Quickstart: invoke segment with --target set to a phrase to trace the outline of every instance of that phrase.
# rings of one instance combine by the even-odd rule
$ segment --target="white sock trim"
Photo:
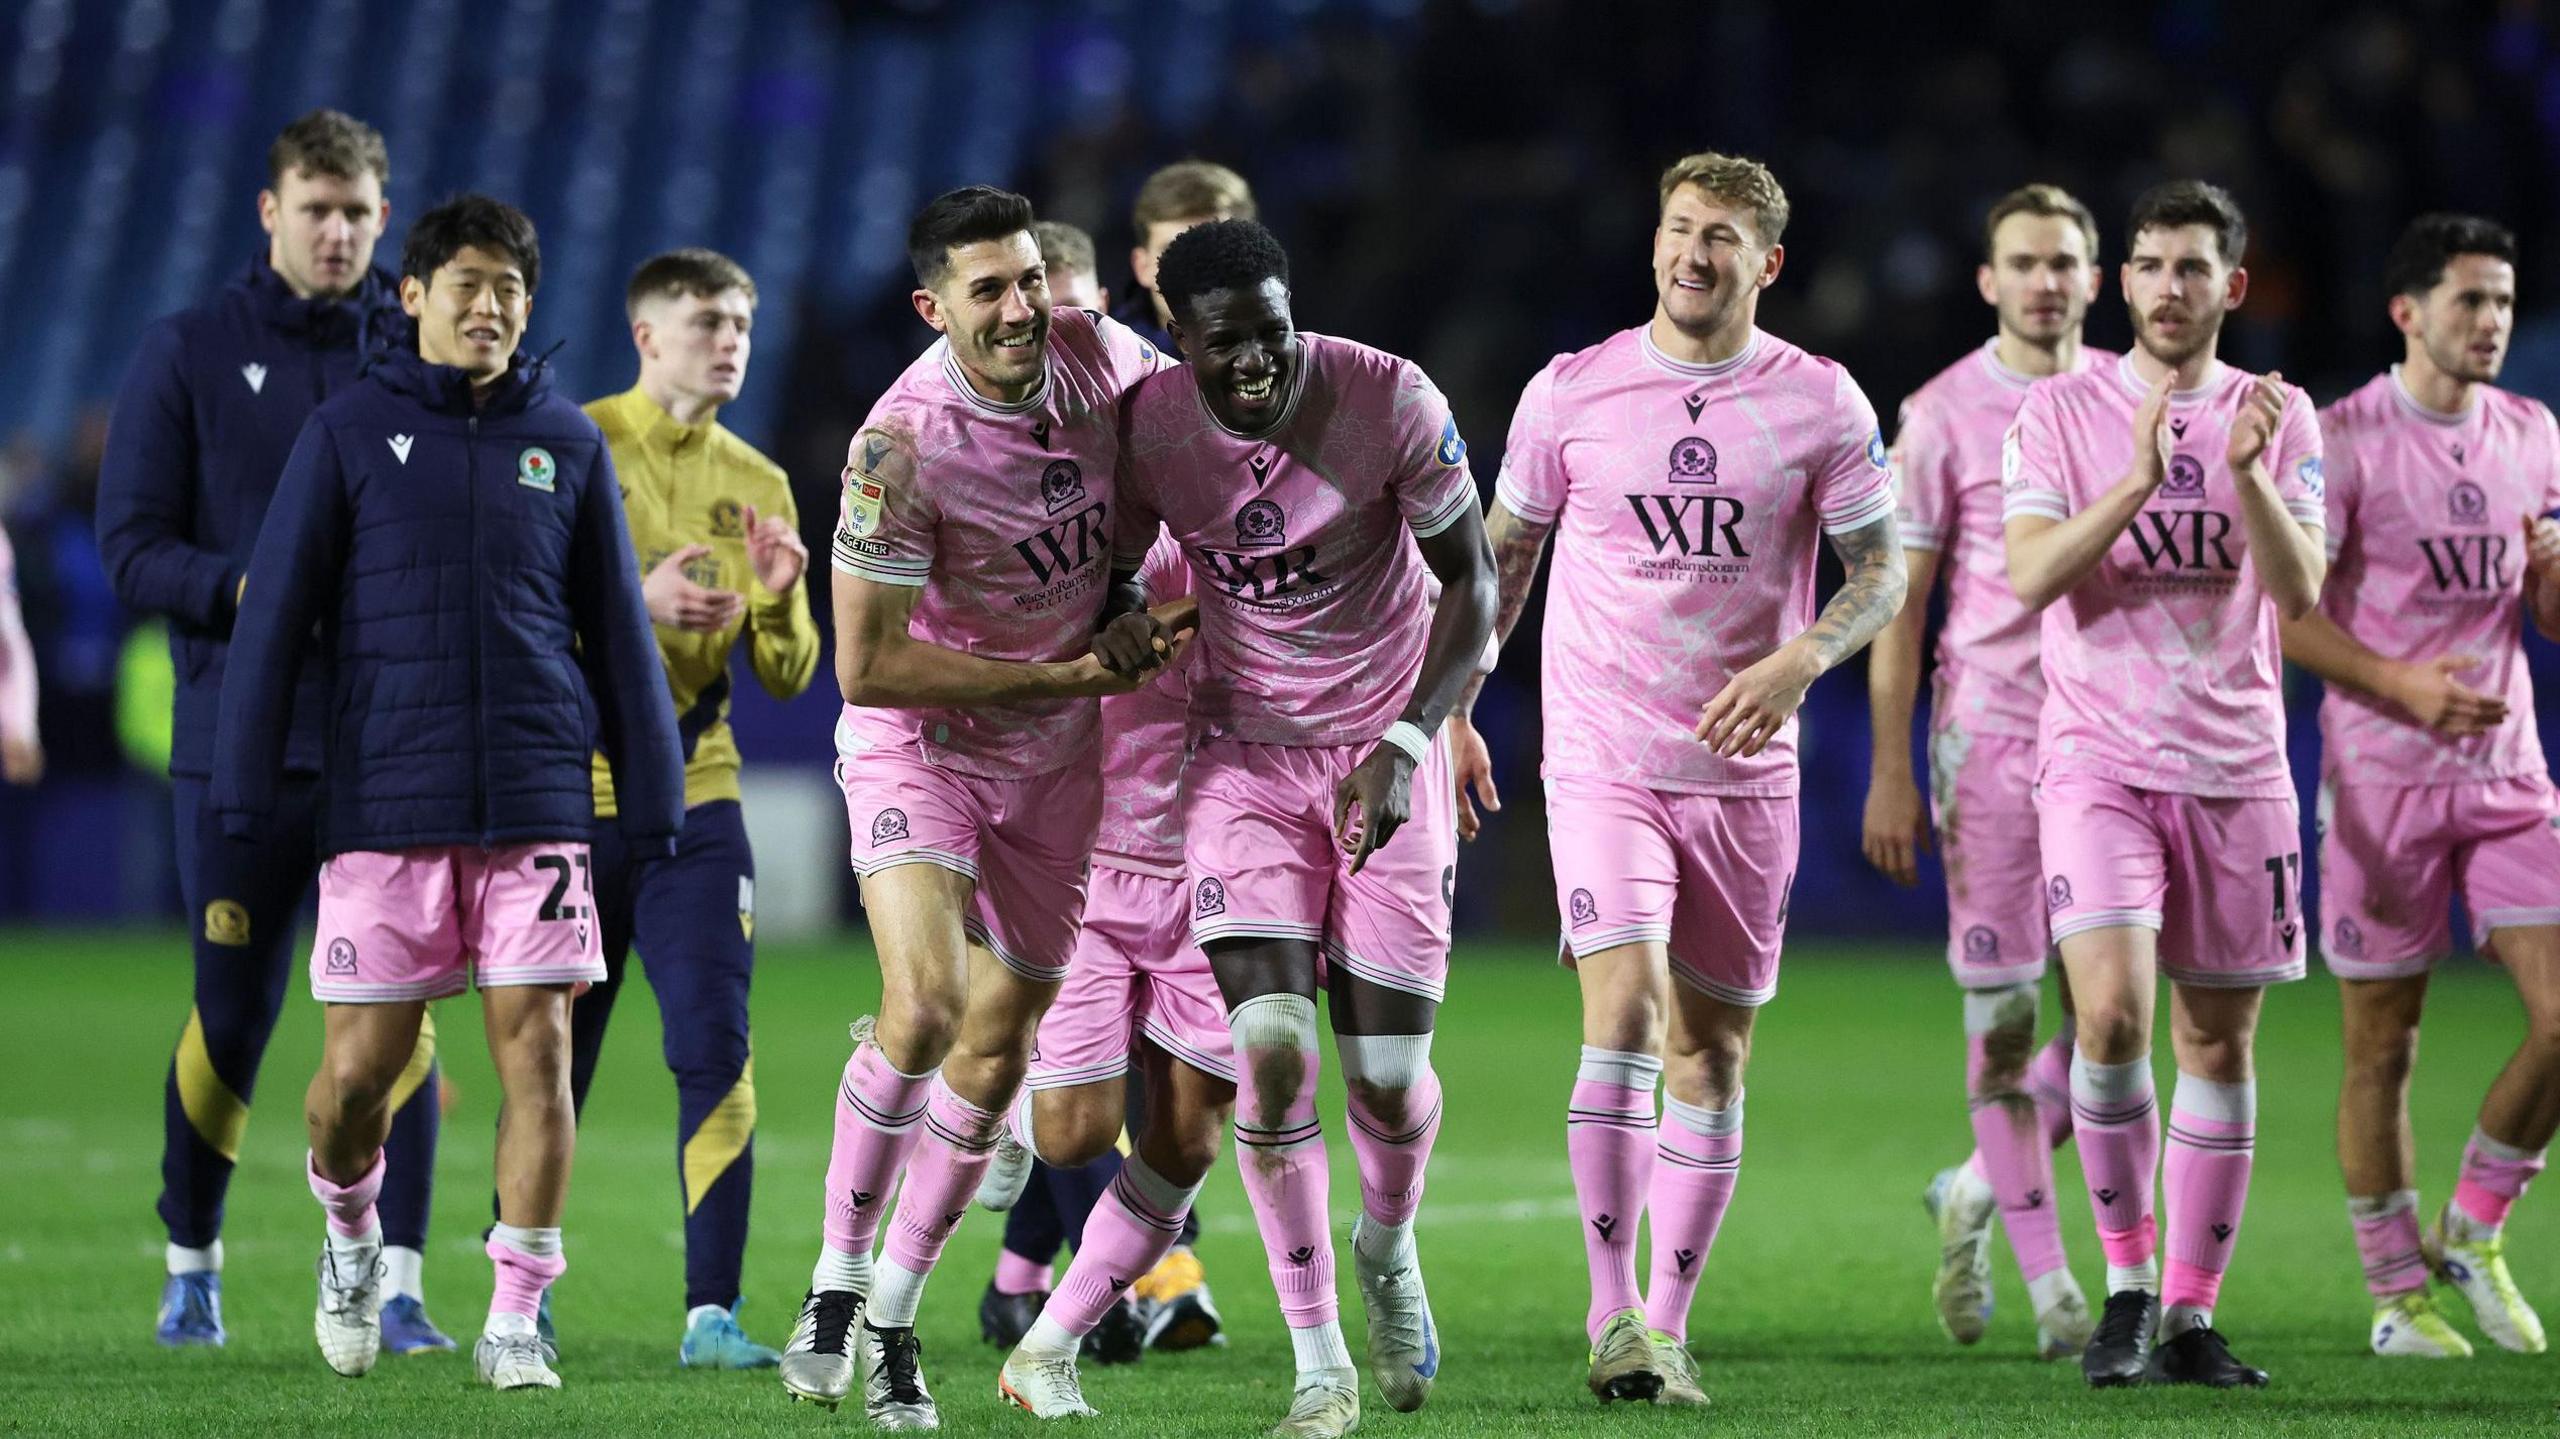
[[[1663,1119],[1701,1137],[1729,1135],[1741,1132],[1743,1125],[1745,1092],[1737,1090],[1729,1104],[1720,1110],[1689,1104],[1668,1093],[1664,1095]]]
[[[2075,1052],[2071,1069],[2071,1087],[2074,1097],[2093,1104],[2120,1105],[2155,1093],[2149,1054],[2118,1064],[2098,1064]]]
[[[2254,1079],[2231,1083],[2211,1080],[2182,1071],[2178,1073],[2172,1097],[2172,1110],[2221,1123],[2255,1125],[2256,1095]]]
[[[1578,1080],[1614,1085],[1650,1094],[1657,1088],[1664,1063],[1659,1057],[1645,1053],[1609,1050],[1584,1044],[1581,1049],[1577,1075]]]
[[[1153,1170],[1141,1156],[1132,1153],[1123,1160],[1122,1176],[1136,1194],[1159,1213],[1169,1218],[1182,1215],[1190,1208],[1199,1191],[1200,1185],[1180,1186]]]
[[[2494,1139],[2476,1126],[2469,1142],[2470,1146],[2493,1158],[2509,1162],[2520,1163],[2541,1160],[2547,1151],[2531,1151]]]
[[[1429,1058],[1433,1037],[1429,1032],[1411,1035],[1336,1035],[1337,1055],[1346,1083],[1364,1083],[1390,1092],[1412,1089],[1429,1070]]]
[[[2004,1027],[2023,1027],[2031,1034],[2038,1015],[2038,993],[2035,986],[2023,983],[1994,989],[1965,992],[1963,996],[1963,1027],[1968,1036],[1984,1035]]]
[[[1017,1347],[1026,1358],[1039,1359],[1073,1358],[1079,1350],[1082,1337],[1068,1331],[1052,1317],[1045,1306]]]
[[[857,1254],[839,1250],[822,1244],[820,1256],[813,1270],[810,1288],[818,1292],[850,1291],[867,1295],[873,1286],[874,1272],[872,1256],[867,1252]]]
[[[2159,1262],[2155,1257],[2137,1266],[2121,1267],[2111,1263],[2106,1266],[2107,1291],[2110,1295],[2131,1290],[2157,1295],[2160,1289]]]
[[[1317,1041],[1316,1008],[1313,999],[1295,994],[1277,993],[1252,997],[1235,1006],[1228,1015],[1229,1028],[1241,1061],[1241,1051],[1247,1047],[1300,1047],[1313,1052]]]
[[[219,1273],[223,1266],[223,1248],[221,1240],[217,1238],[210,1245],[200,1248],[191,1248],[171,1243],[166,1246],[165,1254],[167,1274],[174,1275],[202,1272]]]
[[[1338,1320],[1303,1328],[1291,1327],[1290,1332],[1297,1373],[1301,1376],[1328,1370],[1346,1370],[1351,1368],[1352,1360]]]
[[[496,1242],[529,1256],[538,1257],[557,1256],[563,1254],[562,1231],[557,1227],[521,1227],[499,1222],[492,1227],[491,1238]]]
[[[2360,1196],[2350,1195],[2347,1199],[2347,1207],[2351,1220],[2360,1221],[2378,1220],[2404,1213],[2415,1213],[2419,1207],[2420,1197],[2418,1189],[2400,1189],[2381,1196]]]
[[[406,1297],[423,1304],[422,1276],[423,1256],[419,1249],[386,1245],[382,1252],[386,1290],[392,1297]]]
[[[865,1323],[878,1329],[912,1327],[929,1273],[920,1273],[907,1269],[892,1258],[884,1256],[877,1261],[877,1277],[866,1306]]]

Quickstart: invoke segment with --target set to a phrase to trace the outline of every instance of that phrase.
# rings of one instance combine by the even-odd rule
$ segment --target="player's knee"
[[[323,1071],[328,1081],[328,1091],[340,1117],[370,1113],[386,1108],[399,1076],[406,1063],[408,1055],[388,1056],[345,1046],[324,1056]]]
[[[2144,1017],[2131,1005],[2115,999],[2084,995],[2080,999],[2076,1016],[2077,1047],[2092,1063],[2117,1064],[2137,1059],[2149,1052],[2150,1035]]]
[[[959,995],[936,992],[914,992],[899,996],[893,1001],[885,995],[878,1030],[885,1055],[903,1071],[918,1072],[940,1064],[955,1044],[961,1027],[963,1003]]]
[[[1047,1094],[1035,1100],[1034,1137],[1038,1157],[1053,1168],[1074,1168],[1094,1161],[1114,1147],[1122,1126],[1120,1112],[1099,1104],[1067,1102],[1054,1105],[1046,1104]]]
[[[1977,1100],[1991,1101],[2023,1096],[2024,1079],[2035,1050],[2034,1036],[2037,1017],[2036,990],[2026,984],[1966,994],[1965,1020],[1968,1037],[1968,1078],[1970,1095]]]

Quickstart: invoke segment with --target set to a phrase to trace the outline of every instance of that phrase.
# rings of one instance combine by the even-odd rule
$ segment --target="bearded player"
[[[1181,807],[1193,939],[1206,951],[1226,1007],[1240,1090],[1234,1125],[1244,1185],[1260,1229],[1298,1369],[1291,1409],[1274,1434],[1335,1437],[1358,1426],[1359,1392],[1336,1309],[1325,1143],[1315,1109],[1319,1057],[1315,994],[1327,991],[1363,1199],[1351,1238],[1373,1376],[1392,1407],[1411,1411],[1426,1402],[1440,1359],[1412,1231],[1442,1098],[1428,1055],[1446,976],[1456,840],[1447,753],[1435,735],[1490,636],[1495,590],[1463,442],[1444,399],[1416,365],[1361,345],[1295,330],[1285,251],[1257,222],[1223,219],[1188,230],[1165,249],[1155,276],[1189,367],[1145,382],[1129,399],[1114,567],[1134,574],[1162,524],[1180,546],[1199,585],[1200,632]]]
[[[2341,986],[2345,1056],[2337,1141],[2358,1248],[2375,1305],[2369,1340],[2376,1354],[2459,1357],[2471,1349],[2428,1299],[2428,1268],[2465,1298],[2481,1331],[2505,1350],[2543,1353],[2544,1326],[2514,1285],[2503,1254],[2502,1225],[2560,1127],[2560,817],[2534,722],[2535,702],[2520,631],[2526,613],[2547,638],[2560,631],[2560,451],[2552,415],[2541,403],[2495,388],[2514,326],[2517,252],[2513,234],[2487,219],[2435,213],[2412,222],[2387,262],[2388,313],[2404,338],[2403,361],[2321,414],[2331,462],[2327,534],[2335,577],[2319,612],[2286,627],[2285,655],[2327,680],[2321,805],[2322,955]],[[2460,894],[2477,942],[2513,978],[2527,1014],[2526,1038],[2484,1097],[2447,1206],[2421,1234],[2407,1093],[2429,973],[2451,950],[2448,901]]]
[[[1767,167],[1745,158],[1703,152],[1680,159],[1662,175],[1652,262],[1658,303],[1649,322],[1549,364],[1523,391],[1489,525],[1501,572],[1501,628],[1516,624],[1549,534],[1561,531],[1542,675],[1550,843],[1567,960],[1576,966],[1583,1003],[1583,1047],[1566,1127],[1592,1286],[1588,1385],[1598,1398],[1707,1403],[1685,1340],[1693,1297],[1739,1173],[1746,1060],[1756,1011],[1773,996],[1797,848],[1795,713],[1812,682],[1869,641],[1898,609],[1906,586],[1886,452],[1867,399],[1843,369],[1756,328],[1757,298],[1782,272],[1788,199]],[[1848,577],[1817,619],[1813,606],[1818,544],[1827,538]],[[1651,1284],[1639,1291],[1633,1257],[1647,1211],[1652,1221]],[[1668,1106],[1657,1128],[1655,1086],[1667,1080]]]
[[[2041,654],[2048,690],[2040,718],[2037,798],[2049,920],[2078,1008],[2071,1086],[2075,1134],[2107,1263],[2108,1299],[2082,1365],[2092,1386],[2159,1382],[2261,1387],[2267,1374],[2236,1359],[2213,1323],[2216,1299],[2241,1222],[2255,1141],[2253,1042],[2264,987],[2304,974],[2296,805],[2285,754],[2277,622],[2310,612],[2325,574],[2320,434],[2308,399],[2275,376],[2251,376],[2215,358],[2223,320],[2246,297],[2245,220],[2229,194],[2200,181],[2157,185],[2135,203],[2121,279],[2138,347],[2116,364],[2040,382],[2029,394],[2003,455],[2007,569],[2020,600],[2042,613]],[[2150,1057],[2157,974],[2169,978],[2177,1071],[2168,1129],[2166,1271],[2152,1208],[2161,1144]]]
[[[2006,1229],[2036,1316],[2041,1358],[2078,1354],[2091,1332],[2087,1304],[2066,1263],[2053,1193],[2052,1150],[2069,1139],[2070,1024],[2043,1047],[2034,1046],[2039,990],[2048,954],[2036,817],[2031,800],[2038,715],[2045,691],[2036,650],[2038,622],[2008,587],[2001,525],[2000,444],[2033,382],[2048,375],[2077,373],[2115,358],[2082,345],[2082,322],[2099,286],[2097,224],[2084,204],[2054,185],[2032,184],[2011,192],[1990,210],[1977,289],[1998,315],[1996,336],[1947,368],[1903,404],[1894,452],[1903,501],[1898,516],[1913,598],[1875,640],[1868,669],[1873,748],[1863,842],[1869,862],[1900,885],[1916,885],[1918,852],[1942,843],[1950,919],[1949,965],[1964,994],[1968,1108],[1977,1146],[1967,1160],[1938,1174],[1925,1197],[1943,1244],[1933,1297],[1944,1330],[1963,1345],[1980,1340],[1990,1315],[1990,1233],[1995,1215]],[[1909,743],[1930,591],[1942,573],[1948,583],[1928,735],[1932,809],[1924,815]]]

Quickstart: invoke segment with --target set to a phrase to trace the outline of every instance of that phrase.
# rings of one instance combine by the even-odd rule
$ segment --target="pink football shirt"
[[[1693,736],[1701,709],[1730,679],[1812,623],[1819,534],[1855,531],[1893,515],[1894,483],[1870,403],[1842,366],[1757,330],[1739,355],[1714,365],[1685,364],[1660,352],[1642,326],[1552,362],[1530,382],[1517,405],[1497,495],[1521,519],[1557,525],[1543,644],[1544,775],[1614,780],[1677,793],[1781,797],[1797,792],[1796,720],[1792,718],[1756,757],[1721,758]]]
[[[1167,373],[1140,385],[1129,398],[1121,477],[1120,568],[1136,567],[1161,521],[1183,548],[1201,598],[1201,625],[1191,698],[1193,732],[1255,743],[1304,747],[1373,743],[1411,701],[1432,611],[1429,571],[1407,532],[1426,538],[1444,531],[1478,502],[1462,441],[1442,395],[1413,363],[1347,340],[1302,332],[1280,419],[1264,436],[1231,433],[1209,411],[1191,372]]]
[[[22,620],[15,575],[14,552],[4,528],[0,530],[0,736],[19,739],[34,737],[38,707],[38,692],[33,650]]]
[[[1997,358],[1995,338],[1945,369],[1903,402],[1893,452],[1893,469],[1900,488],[1899,534],[1905,549],[1938,552],[1947,606],[1937,648],[1932,727],[1956,724],[1966,732],[2035,739],[2045,690],[2037,654],[2039,618],[2017,599],[2006,570],[2000,473],[2002,443],[2035,378],[2011,369]],[[2113,354],[2083,347],[2074,374],[2114,360]],[[1926,603],[1916,591],[1909,602]]]
[[[1010,406],[985,399],[971,387],[944,338],[928,348],[874,406],[849,454],[831,560],[837,570],[879,583],[922,588],[908,630],[919,641],[1001,661],[1060,661],[1087,652],[1108,579],[1120,408],[1124,391],[1170,361],[1119,322],[1077,308],[1053,312],[1046,380],[1030,398]],[[964,708],[845,707],[836,731],[839,753],[912,745],[934,764],[980,777],[1017,778],[1047,773],[1086,756],[1094,742],[1099,714],[1093,698],[1070,698]],[[883,434],[913,453],[914,482],[902,497],[864,476],[894,462]]]
[[[2040,651],[2048,690],[2039,732],[2039,771],[2085,774],[2140,788],[2221,797],[2281,797],[2293,794],[2285,753],[2278,619],[2252,564],[2226,454],[2230,427],[2256,376],[2218,362],[2203,385],[2171,396],[2168,418],[2174,446],[2165,482],[2092,573],[2043,612]],[[2067,517],[2112,487],[2132,468],[2132,417],[2148,391],[2127,358],[2082,374],[2042,380],[2031,389],[2004,451],[2005,516]],[[2319,428],[2308,398],[2294,389],[2265,461],[2290,514],[2303,525],[2323,526],[2323,463]]]
[[[1136,692],[1103,698],[1100,705],[1104,802],[1095,862],[1168,878],[1182,878],[1182,826],[1176,798],[1187,755],[1188,665],[1193,655],[1186,651],[1183,668],[1169,668]],[[1178,600],[1193,592],[1190,570],[1172,536],[1160,533],[1139,573],[1151,606]]]
[[[2396,706],[2332,685],[2323,706],[2324,774],[2348,785],[2415,786],[2545,774],[2523,641],[2524,518],[2560,511],[2560,433],[2549,410],[2535,400],[2483,386],[2466,414],[2446,414],[2424,408],[2404,390],[2395,367],[2321,413],[2328,452],[2328,541],[2333,561],[2322,609],[2341,628],[2379,654],[2407,661],[2467,653],[2482,660],[2461,682],[2507,701],[2508,721],[2489,734],[2454,738],[2421,729]]]

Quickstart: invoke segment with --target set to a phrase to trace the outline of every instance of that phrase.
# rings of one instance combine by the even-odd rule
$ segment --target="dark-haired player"
[[[2358,1247],[2375,1308],[2368,1337],[2376,1354],[2446,1357],[2471,1353],[2426,1295],[2428,1267],[2465,1297],[2483,1333],[2508,1351],[2542,1353],[2544,1327],[2509,1275],[2500,1231],[2560,1125],[2560,813],[2533,718],[2536,708],[2520,630],[2526,613],[2547,638],[2560,631],[2560,432],[2542,403],[2494,387],[2514,329],[2517,249],[2508,229],[2477,217],[2433,213],[2410,224],[2385,269],[2390,318],[2405,338],[2402,362],[2320,414],[2329,460],[2328,545],[2335,576],[2319,611],[2286,627],[2284,654],[2327,680],[2321,808],[2322,956],[2341,986],[2345,1059],[2337,1143]],[[2484,1097],[2449,1200],[2429,1233],[2421,1235],[2407,1090],[2429,973],[2451,950],[2447,909],[2459,892],[2478,942],[2511,975],[2526,1010],[2525,1039]]]
[[[325,1008],[324,1056],[307,1095],[310,1187],[328,1216],[314,1332],[325,1360],[343,1376],[367,1373],[378,1351],[382,1232],[376,1214],[390,1104],[430,1001],[478,985],[503,1102],[496,1144],[497,1221],[486,1243],[497,1281],[475,1362],[480,1380],[502,1389],[559,1387],[535,1324],[544,1289],[567,1267],[559,1228],[576,1136],[569,1090],[569,1010],[574,989],[604,977],[590,882],[591,758],[600,746],[613,765],[621,830],[636,856],[669,851],[683,816],[675,724],[602,434],[570,401],[553,393],[546,366],[518,351],[541,269],[534,225],[517,209],[469,194],[419,216],[404,241],[400,296],[417,330],[417,350],[393,349],[313,414],[288,461],[250,563],[224,687],[212,803],[228,835],[254,838],[275,816],[303,649],[316,626],[331,685],[321,757],[319,913],[310,979]]]
[[[1107,585],[1121,393],[1164,362],[1161,353],[1115,322],[1083,310],[1052,310],[1028,201],[1006,191],[974,186],[937,197],[916,216],[908,236],[918,314],[941,335],[876,405],[851,444],[833,549],[837,681],[846,704],[835,735],[860,888],[883,973],[877,1026],[861,1024],[838,1093],[820,1258],[780,1370],[786,1392],[833,1407],[862,1379],[867,1415],[882,1428],[935,1428],[939,1413],[923,1382],[913,1321],[922,1289],[985,1172],[1004,1114],[1019,1094],[1038,1022],[1056,993],[1074,948],[1101,805],[1097,696],[1131,689],[1158,663],[1161,626],[1131,614],[1098,636]],[[872,1246],[892,1186],[899,1200],[875,1283]]]
[[[2264,988],[2304,974],[2296,808],[2284,747],[2278,624],[2311,612],[2324,575],[2321,437],[2308,399],[2277,376],[2254,377],[2215,358],[2220,328],[2247,293],[2244,217],[2227,192],[2198,181],[2175,181],[2151,188],[2134,205],[2121,281],[2137,344],[2118,364],[2043,380],[2030,391],[2003,453],[2007,570],[2021,601],[2043,613],[2040,656],[2048,688],[2040,719],[2036,797],[2049,921],[2075,996],[2078,1044],[2071,1077],[2074,1132],[2107,1263],[2108,1297],[2082,1364],[2090,1384],[2264,1385],[2266,1374],[2235,1359],[2211,1320],[2241,1221],[2255,1140],[2253,1042]],[[2150,1066],[2157,974],[2169,978],[2178,1078],[2168,1126],[2166,1274],[2152,1209],[2162,1142]]]
[[[748,995],[753,964],[754,862],[740,804],[738,747],[729,725],[731,652],[742,647],[766,692],[786,701],[808,688],[820,648],[802,580],[807,555],[784,471],[718,422],[718,410],[743,390],[758,296],[752,278],[732,259],[707,249],[679,249],[644,261],[628,282],[627,312],[640,369],[632,388],[585,406],[610,443],[643,588],[670,685],[685,766],[686,818],[673,856],[631,855],[620,841],[611,770],[597,757],[593,877],[608,979],[579,996],[572,1013],[572,1095],[582,1112],[632,947],[637,946],[662,1021],[662,1050],[676,1081],[679,1109],[678,1164],[686,1249],[686,1312],[678,1358],[685,1367],[750,1368],[774,1365],[779,1353],[746,1337],[735,1319],[748,1226],[757,1110],[750,1055]]]
[[[1188,560],[1199,595],[1200,651],[1191,676],[1191,756],[1180,799],[1193,939],[1206,950],[1225,1002],[1238,1080],[1238,1158],[1296,1353],[1297,1391],[1279,1434],[1332,1437],[1357,1426],[1359,1389],[1337,1317],[1323,1134],[1315,1113],[1319,1052],[1315,996],[1324,975],[1364,1200],[1351,1240],[1369,1324],[1371,1374],[1397,1410],[1425,1402],[1440,1358],[1411,1231],[1442,1099],[1428,1056],[1446,975],[1456,839],[1446,747],[1437,732],[1490,636],[1495,586],[1463,443],[1444,400],[1416,365],[1361,345],[1294,329],[1286,253],[1256,222],[1224,219],[1189,229],[1166,248],[1155,274],[1189,369],[1150,380],[1129,397],[1115,566],[1134,575],[1163,524]]]

